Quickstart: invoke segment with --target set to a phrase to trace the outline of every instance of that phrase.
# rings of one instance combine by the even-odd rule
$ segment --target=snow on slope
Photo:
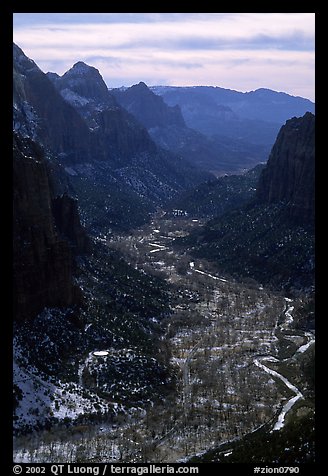
[[[118,408],[118,404],[109,404],[100,398],[94,393],[86,390],[75,382],[65,383],[60,380],[55,382],[50,380],[47,376],[43,375],[34,367],[20,364],[20,355],[22,350],[15,342],[14,349],[13,382],[21,390],[21,396],[15,413],[14,428],[19,428],[23,426],[34,426],[39,423],[43,424],[52,417],[62,420],[67,417],[72,420],[76,419],[80,414],[112,411],[116,412]]]

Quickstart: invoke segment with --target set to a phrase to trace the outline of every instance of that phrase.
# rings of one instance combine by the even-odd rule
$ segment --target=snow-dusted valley
[[[235,449],[229,446],[248,435],[261,431],[268,435],[283,431],[290,417],[314,414],[312,389],[304,373],[305,360],[314,350],[314,333],[297,325],[297,317],[305,304],[302,297],[291,299],[250,279],[240,282],[220,273],[210,262],[190,257],[184,249],[173,244],[174,239],[185,235],[203,224],[202,220],[189,218],[182,210],[168,215],[158,212],[150,223],[127,234],[108,234],[97,238],[110,249],[122,253],[127,263],[138,272],[166,280],[171,297],[170,313],[159,321],[155,315],[152,319],[158,330],[160,346],[168,359],[172,380],[158,377],[163,389],[162,399],[149,398],[141,404],[136,397],[144,392],[143,369],[148,367],[151,372],[159,372],[155,360],[129,347],[119,349],[99,341],[99,346],[84,353],[77,344],[76,361],[72,367],[72,382],[62,381],[51,382],[49,378],[30,366],[20,347],[19,338],[15,343],[15,377],[19,397],[15,423],[17,430],[27,423],[33,426],[44,422],[49,413],[58,420],[52,428],[42,428],[36,433],[16,434],[14,460],[18,462],[182,462],[215,449],[227,461]],[[123,366],[131,370],[131,380],[120,381],[119,370]],[[90,332],[95,324],[86,318],[81,334]],[[45,323],[53,311],[47,309],[39,319]],[[118,369],[116,381],[108,372],[108,368]],[[48,353],[52,342],[41,342]],[[127,405],[128,398],[135,399],[136,405]]]
[[[314,440],[314,291],[315,274],[314,243],[314,205],[315,119],[312,101],[265,89],[244,93],[214,86],[156,89],[157,96],[142,82],[125,89],[108,88],[98,69],[79,60],[62,77],[53,72],[45,73],[14,43],[13,189],[14,403],[14,462],[93,462],[216,462],[299,463],[315,461]]]

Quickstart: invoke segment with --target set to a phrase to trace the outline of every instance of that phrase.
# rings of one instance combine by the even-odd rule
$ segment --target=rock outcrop
[[[14,45],[14,129],[23,135],[33,138],[57,155],[61,163],[67,165],[105,160],[115,166],[117,157],[128,159],[138,153],[156,153],[156,147],[145,129],[129,114],[118,105],[113,97],[109,94],[106,86],[97,70],[81,62],[75,65],[61,77],[57,77],[52,74],[48,76],[42,72],[34,62],[25,56],[23,52],[18,46]]]
[[[293,118],[287,121],[280,131],[273,147],[267,164],[260,177],[257,190],[257,201],[260,203],[273,203],[282,202],[286,203],[286,213],[288,218],[300,224],[312,223],[314,219],[314,204],[315,200],[314,191],[315,157],[315,116],[309,112],[300,118]]]

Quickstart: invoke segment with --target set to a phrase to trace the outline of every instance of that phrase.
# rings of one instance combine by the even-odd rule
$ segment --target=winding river
[[[272,376],[281,380],[295,395],[288,400],[283,406],[273,427],[272,431],[280,430],[284,426],[286,414],[289,412],[296,402],[304,397],[301,391],[288,380],[288,379],[278,372],[265,365],[263,362],[280,362],[280,360],[272,356],[265,356],[254,359],[254,364]],[[286,304],[284,315],[284,322],[279,325],[281,331],[287,330],[293,321],[292,311],[294,310],[294,306],[291,305],[292,300],[288,298],[285,298]],[[302,344],[295,352],[293,355],[300,353],[304,353],[309,347],[315,343],[314,335],[309,332],[305,332],[304,335],[308,340],[306,344]],[[227,280],[199,270],[195,268],[194,262],[190,262],[190,267],[193,271],[207,276],[214,279],[227,282]],[[294,356],[292,356],[283,360],[288,360]]]
[[[283,406],[271,431],[277,431],[284,427],[285,417],[288,412],[293,407],[296,402],[304,397],[301,391],[288,380],[288,379],[278,372],[265,365],[263,362],[280,362],[278,359],[272,356],[262,356],[264,357],[259,357],[254,360],[254,364],[272,376],[280,379],[295,395],[288,400]],[[293,306],[288,306],[286,303],[292,301],[286,297],[285,322],[280,325],[281,330],[285,330],[286,328],[293,320],[291,312],[294,308]],[[313,334],[309,332],[305,332],[304,335],[308,340],[307,344],[302,344],[295,352],[291,358],[296,354],[305,352],[315,341]],[[288,361],[289,359],[283,359]]]

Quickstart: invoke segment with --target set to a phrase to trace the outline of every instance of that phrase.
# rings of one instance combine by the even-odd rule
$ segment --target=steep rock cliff
[[[74,264],[72,256],[72,244],[77,253],[86,251],[88,241],[80,224],[77,209],[76,202],[69,197],[58,197],[54,203],[54,207],[57,212],[53,215],[52,193],[43,151],[39,145],[31,140],[14,134],[13,149],[13,177],[14,181],[13,208],[14,215],[13,228],[13,269],[14,307],[15,319],[22,320],[32,318],[45,307],[56,307],[69,306],[79,303],[81,298],[79,290],[73,283],[73,274]]]
[[[286,213],[288,218],[300,223],[314,222],[314,184],[315,162],[315,116],[309,112],[302,117],[289,119],[281,129],[271,152],[267,165],[260,176],[257,191],[257,202],[272,204],[270,203],[286,202]]]
[[[92,157],[92,151],[90,145],[92,138],[86,124],[73,107],[64,100],[47,77],[31,59],[27,58],[19,46],[13,45],[14,87],[13,95],[14,105],[13,117],[14,121],[14,130],[37,141],[57,154],[62,155],[66,161],[86,161]]]
[[[54,85],[61,95],[86,121],[90,129],[94,131],[100,128],[94,116],[105,109],[119,110],[118,105],[114,97],[109,94],[108,89],[102,77],[97,69],[80,61],[75,64],[64,75],[60,76],[54,73],[48,72],[47,76]]]
[[[120,157],[126,160],[139,153],[153,153],[157,150],[146,130],[129,114],[118,105],[113,97],[109,94],[106,86],[97,70],[81,62],[75,65],[61,77],[44,74],[33,61],[28,58],[18,46],[14,44],[14,130],[37,141],[57,155],[61,163],[66,166],[71,164],[100,161],[104,160],[110,163],[113,167],[117,165],[115,158]]]

